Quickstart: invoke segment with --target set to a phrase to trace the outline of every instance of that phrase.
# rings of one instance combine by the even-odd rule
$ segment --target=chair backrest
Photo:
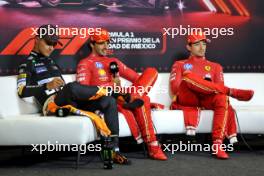
[[[17,90],[16,85],[16,76],[4,76],[0,78],[1,85],[0,88],[0,118],[7,118],[18,115],[23,114],[33,114],[38,112],[38,108],[32,98],[27,98],[23,100],[18,97],[16,90]],[[253,98],[250,102],[241,102],[231,99],[231,103],[235,106],[264,106],[264,101],[263,103],[264,95],[264,74],[258,73],[228,73],[224,74],[226,85],[231,87],[238,88],[246,88],[255,90],[255,94]],[[151,97],[151,101],[163,104],[168,108],[171,102],[171,98],[169,94],[169,73],[160,73],[157,81],[148,95]],[[70,82],[75,80],[75,75],[64,75],[66,82]],[[126,86],[132,84],[125,80],[122,84]]]

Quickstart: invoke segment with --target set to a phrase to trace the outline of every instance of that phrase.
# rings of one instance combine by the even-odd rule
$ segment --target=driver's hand
[[[113,79],[115,86],[121,86],[121,81],[119,77],[116,77]]]
[[[183,72],[183,75],[185,75],[193,72],[189,71],[191,70],[187,70]]]
[[[64,81],[59,77],[54,78],[51,82],[50,82],[46,84],[46,88],[49,90],[55,89],[60,87],[64,85]]]

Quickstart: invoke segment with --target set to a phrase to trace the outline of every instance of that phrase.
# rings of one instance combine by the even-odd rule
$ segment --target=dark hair
[[[95,41],[91,41],[90,37],[87,41],[87,45],[89,50],[92,51],[92,47],[89,45],[92,44],[94,45],[96,42]]]

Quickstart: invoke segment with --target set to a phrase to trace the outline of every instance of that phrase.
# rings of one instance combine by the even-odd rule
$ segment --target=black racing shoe
[[[128,103],[124,103],[123,106],[126,110],[127,109],[133,110],[140,107],[144,105],[144,101],[140,99],[134,99],[133,101]]]
[[[126,157],[119,152],[113,152],[113,162],[117,164],[126,165],[130,165],[131,163],[131,161],[126,158],[128,157]]]

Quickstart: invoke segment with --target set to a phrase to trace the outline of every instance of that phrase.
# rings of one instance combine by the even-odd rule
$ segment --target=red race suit
[[[153,85],[157,79],[158,73],[154,68],[148,68],[141,74],[143,75],[138,75],[135,71],[129,68],[119,60],[116,58],[110,58],[103,56],[96,56],[92,54],[86,58],[80,61],[77,68],[77,81],[85,85],[108,86],[114,86],[114,76],[110,71],[109,66],[111,62],[116,62],[118,66],[119,70],[119,76],[133,83],[132,86],[136,87],[141,86],[146,88]],[[118,101],[118,109],[125,117],[128,123],[131,130],[132,134],[137,141],[139,143],[143,142],[142,139],[143,137],[144,142],[149,143],[155,141],[156,141],[156,137],[151,116],[151,106],[150,99],[147,95],[147,91],[140,94],[134,92],[130,95],[138,97],[144,101],[144,105],[143,106],[132,111],[124,108],[122,106]]]
[[[170,77],[170,86],[172,93],[174,96],[173,101],[171,105],[171,109],[179,109],[183,110],[184,116],[184,120],[186,129],[196,129],[199,123],[200,109],[207,109],[214,111],[213,127],[212,132],[212,137],[214,141],[219,140],[223,140],[226,136],[229,138],[236,136],[237,132],[237,128],[236,123],[234,110],[230,104],[228,95],[230,94],[230,89],[224,86],[223,70],[220,64],[208,61],[205,57],[198,57],[192,56],[185,60],[176,61],[173,65]]]

